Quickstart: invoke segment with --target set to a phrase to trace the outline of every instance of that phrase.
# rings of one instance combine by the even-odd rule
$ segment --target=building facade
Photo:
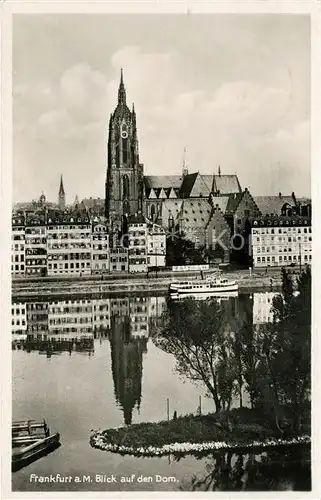
[[[61,274],[78,275],[87,275],[91,274],[91,268],[92,264],[91,251],[92,242],[91,238],[92,228],[88,214],[81,212],[49,212],[47,221],[48,255],[48,275],[57,275]]]
[[[147,223],[147,267],[164,267],[166,264],[166,233],[164,229],[160,226],[156,224],[152,223]]]
[[[46,214],[43,210],[42,212],[26,213],[25,220],[25,275],[29,277],[33,277],[46,276],[47,272],[47,237]]]
[[[99,274],[109,272],[110,263],[109,240],[109,236],[106,224],[99,222],[93,222],[92,228],[91,241],[92,274]]]
[[[145,219],[141,214],[130,216],[128,226],[128,248],[129,270],[130,273],[141,272],[147,272],[148,265],[147,264],[147,223]]]
[[[17,277],[25,275],[25,219],[24,215],[20,213],[15,213],[17,214],[13,214],[12,221],[11,244],[11,269],[12,275]]]
[[[296,215],[291,217],[287,216],[261,217],[252,220],[251,237],[251,245],[252,251],[253,267],[261,267],[278,266],[283,267],[291,265],[303,265],[312,263],[312,238],[311,217],[299,216]]]

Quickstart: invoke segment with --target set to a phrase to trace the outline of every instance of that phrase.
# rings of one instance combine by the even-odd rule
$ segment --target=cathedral
[[[189,173],[185,159],[182,166],[181,175],[152,175],[144,176],[144,167],[139,158],[139,143],[135,109],[133,104],[131,110],[127,104],[123,72],[122,69],[118,91],[118,103],[110,117],[109,126],[107,154],[107,171],[105,189],[105,215],[111,226],[124,229],[129,216],[141,213],[147,218],[167,228],[178,225],[188,231],[192,223],[194,233],[195,226],[204,229],[211,211],[211,197],[232,196],[239,195],[242,191],[240,184],[236,175],[222,175],[220,167],[217,168],[217,174],[205,175],[198,172]]]

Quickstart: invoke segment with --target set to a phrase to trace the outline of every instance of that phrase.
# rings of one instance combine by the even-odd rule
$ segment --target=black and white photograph
[[[311,426],[312,260],[312,166],[311,60],[312,18],[309,12],[197,12],[187,6],[178,12],[51,12],[46,10],[15,12],[11,18],[12,42],[12,196],[10,208],[11,313],[10,317],[11,397],[10,465],[12,493],[78,493],[169,493],[312,492]]]

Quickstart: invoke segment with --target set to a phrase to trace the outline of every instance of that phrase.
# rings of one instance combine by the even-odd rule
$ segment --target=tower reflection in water
[[[12,350],[20,349],[29,352],[37,352],[50,358],[63,353],[93,355],[95,347],[95,340],[101,343],[105,340],[109,340],[111,353],[111,368],[116,402],[123,410],[125,424],[131,424],[133,411],[140,408],[142,388],[143,354],[147,352],[147,343],[151,329],[157,325],[157,321],[165,307],[165,297],[125,297],[117,298],[63,300],[47,302],[12,303]]]

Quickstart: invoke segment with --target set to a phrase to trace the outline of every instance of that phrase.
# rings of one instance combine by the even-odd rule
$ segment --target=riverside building
[[[87,275],[91,274],[92,259],[91,256],[91,234],[92,230],[91,226],[91,222],[87,213],[81,212],[53,212],[48,214],[47,225],[48,251],[48,275],[56,275],[67,274],[76,276]]]
[[[109,248],[109,235],[107,231],[107,226],[103,223],[98,221],[93,223],[92,227],[91,242],[91,266],[93,274],[109,272],[109,268],[110,264],[109,261],[110,257]]]
[[[142,272],[147,272],[147,223],[145,219],[141,213],[140,214],[134,215],[129,218],[128,233],[128,240],[129,248],[128,252],[129,256],[129,273]]]
[[[251,242],[253,263],[253,267],[259,268],[259,267],[299,265],[311,264],[312,258],[312,238],[311,217],[307,216],[294,215],[290,216],[276,216],[260,217],[252,220],[251,225]]]
[[[40,212],[26,213],[25,222],[25,275],[31,277],[45,276],[47,273],[47,238],[46,215],[45,210]]]
[[[147,226],[147,267],[164,267],[166,264],[166,234],[164,229],[159,225],[150,222]]]
[[[12,242],[11,251],[11,271],[14,276],[25,276],[25,220],[24,215],[20,213],[15,213],[17,214],[13,214],[12,221],[12,229],[11,238]]]

